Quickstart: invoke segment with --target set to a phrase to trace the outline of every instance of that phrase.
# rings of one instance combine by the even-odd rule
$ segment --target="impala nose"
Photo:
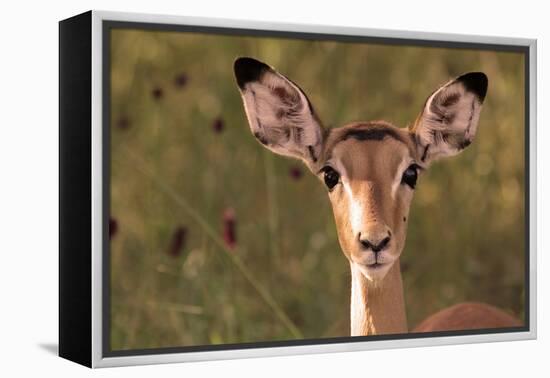
[[[381,236],[377,237],[376,235],[371,235],[364,233],[359,233],[359,242],[365,249],[369,250],[369,249],[376,253],[381,251],[387,247],[391,239],[391,234],[388,230],[386,233]]]

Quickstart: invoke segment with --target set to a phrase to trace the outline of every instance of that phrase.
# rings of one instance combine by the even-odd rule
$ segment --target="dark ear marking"
[[[467,136],[470,132],[471,125],[474,114],[475,108],[475,104],[476,103],[472,102],[470,110],[470,114],[468,122],[468,125],[466,130],[466,134]]]
[[[454,93],[450,95],[443,99],[442,98],[441,105],[444,107],[448,107],[454,105],[458,102],[460,98],[460,94],[458,93]]]
[[[254,135],[255,137],[261,144],[266,145],[268,144],[268,142],[259,132],[255,132]]]
[[[234,63],[234,71],[237,82],[240,89],[244,89],[245,85],[250,82],[259,80],[259,79],[265,71],[270,70],[270,67],[264,63],[248,57],[242,57],[237,59]]]
[[[430,146],[430,144],[427,144],[424,150],[423,154],[421,158],[421,161],[424,162],[427,156],[428,150]]]
[[[301,105],[299,102],[299,94],[297,93],[293,93],[288,91],[283,87],[276,87],[271,89],[271,90],[281,101],[281,102],[287,106],[295,106],[295,104],[297,104]],[[300,110],[299,108],[296,110]]]
[[[259,118],[257,117],[256,116],[256,121],[258,125],[259,130],[260,129],[263,129],[263,127],[262,123],[261,123]]]
[[[430,105],[430,111],[433,115],[434,121],[445,124],[452,124],[456,117],[456,112],[449,112],[449,107],[455,104],[459,101],[461,97],[459,93],[453,93],[445,97],[446,96],[442,96],[442,98],[434,98]]]
[[[317,157],[315,156],[315,152],[313,148],[313,146],[309,145],[308,147],[307,145],[308,151],[313,162],[316,163],[317,161]]]
[[[465,139],[459,144],[458,148],[461,150],[464,149],[470,145],[471,144],[471,140],[467,139]]]
[[[461,82],[467,90],[477,95],[481,104],[483,102],[487,93],[488,83],[488,78],[484,73],[480,72],[472,72],[464,74],[456,79],[457,82]]]

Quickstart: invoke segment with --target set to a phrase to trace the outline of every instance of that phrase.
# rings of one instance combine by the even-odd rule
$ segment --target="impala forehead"
[[[349,139],[341,142],[334,146],[330,158],[327,163],[339,171],[343,178],[351,185],[355,182],[367,181],[392,184],[396,175],[410,164],[414,162],[414,158],[410,147],[406,144],[398,140],[391,138],[386,138],[382,141],[374,140],[367,140],[363,141],[354,139]]]

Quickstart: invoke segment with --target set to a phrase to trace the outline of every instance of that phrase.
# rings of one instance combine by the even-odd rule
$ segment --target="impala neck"
[[[351,336],[360,336],[377,334],[404,333],[408,333],[403,293],[403,289],[399,261],[396,261],[381,283],[375,285],[365,277],[354,264],[351,264],[352,285],[351,302]]]

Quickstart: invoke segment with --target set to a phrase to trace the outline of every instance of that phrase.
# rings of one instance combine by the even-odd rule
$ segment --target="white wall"
[[[543,194],[549,190],[548,176],[549,150],[539,141],[548,141],[549,75],[543,70],[549,61],[549,19],[543,1],[489,2],[462,0],[458,2],[430,1],[382,1],[370,2],[332,1],[322,6],[319,0],[308,4],[294,0],[247,2],[243,0],[215,1],[211,0],[191,1],[114,1],[96,0],[47,2],[11,1],[3,3],[1,27],[0,132],[1,179],[0,184],[0,273],[0,340],[2,377],[43,374],[73,377],[88,376],[92,372],[56,357],[50,351],[57,342],[57,189],[57,153],[58,149],[57,118],[58,62],[57,21],[92,8],[97,9],[290,22],[453,33],[526,37],[539,39],[539,77],[538,108],[539,172],[538,191]],[[167,376],[182,377],[225,376],[254,377],[260,375],[270,377],[303,374],[310,376],[370,376],[388,374],[394,376],[465,377],[475,372],[475,376],[522,376],[548,370],[549,331],[547,290],[550,286],[545,256],[548,245],[548,232],[542,236],[542,213],[548,210],[548,202],[539,195],[539,299],[539,340],[535,341],[336,354],[113,369],[104,369],[93,374],[108,377],[131,373],[133,377]]]

